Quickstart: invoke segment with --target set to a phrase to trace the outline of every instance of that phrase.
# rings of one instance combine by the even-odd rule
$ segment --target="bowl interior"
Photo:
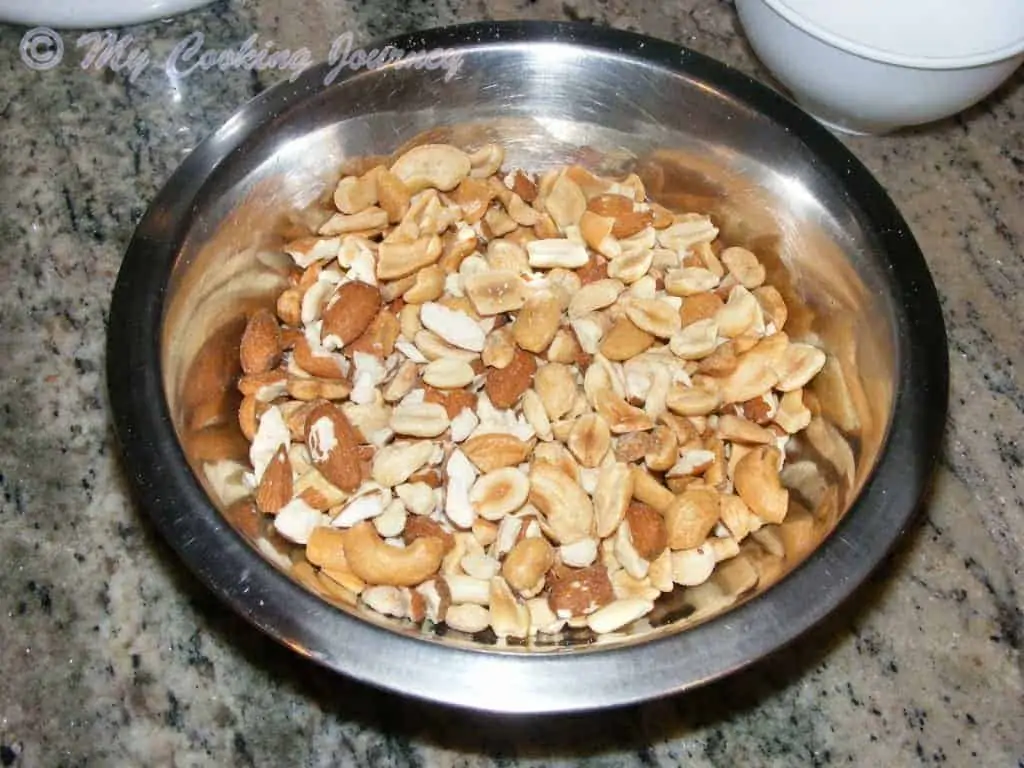
[[[664,595],[651,619],[605,641],[626,645],[689,627],[768,590],[825,540],[855,500],[883,448],[895,397],[898,338],[893,304],[879,242],[836,174],[824,167],[802,141],[769,117],[701,79],[637,57],[564,42],[470,46],[460,49],[459,75],[447,82],[443,70],[396,68],[343,74],[330,88],[321,87],[326,70],[313,70],[292,86],[280,109],[253,121],[253,113],[239,113],[212,141],[245,135],[201,186],[177,237],[177,258],[167,284],[160,352],[163,386],[173,425],[195,474],[234,529],[284,572],[301,559],[301,547],[291,552],[250,510],[241,481],[248,447],[237,425],[238,347],[246,313],[258,306],[270,306],[286,282],[282,244],[306,229],[350,159],[365,155],[386,155],[428,141],[450,142],[468,149],[496,140],[506,148],[506,166],[538,170],[574,162],[610,176],[638,172],[652,198],[676,211],[710,213],[726,245],[744,245],[757,253],[791,309],[786,331],[795,340],[810,340],[828,350],[830,360],[812,388],[821,408],[810,429],[793,445],[784,479],[797,510],[788,521],[746,541],[735,565],[720,568],[708,584]],[[337,602],[337,609],[426,640],[492,649],[492,636],[467,637],[441,628],[430,633]],[[589,634],[569,632],[530,643],[529,650],[584,650],[594,643]]]

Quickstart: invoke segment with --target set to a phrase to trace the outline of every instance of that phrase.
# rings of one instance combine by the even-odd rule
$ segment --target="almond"
[[[254,439],[257,429],[259,418],[269,405],[262,402],[250,395],[243,398],[238,410],[238,419],[239,425],[243,434],[250,442]]]
[[[587,210],[599,215],[615,218],[619,216],[625,215],[633,212],[633,207],[634,201],[626,196],[619,194],[604,193],[593,196],[587,203]]]
[[[255,503],[260,511],[267,514],[275,514],[287,503],[291,500],[293,493],[293,483],[292,470],[286,447],[281,445],[270,462],[267,466],[261,479],[255,495]]]
[[[381,302],[381,295],[378,288],[361,282],[349,282],[339,287],[334,297],[323,312],[321,338],[334,337],[343,346],[355,341],[370,325],[380,310]]]
[[[322,348],[314,352],[309,341],[305,335],[300,335],[294,345],[292,360],[301,370],[317,378],[338,379],[347,378],[342,367],[343,361],[340,357],[330,352],[324,353]]]
[[[253,397],[262,402],[271,402],[286,393],[287,375],[282,369],[276,369],[265,373],[242,376],[238,381],[237,388],[244,397]]]
[[[523,199],[526,203],[532,203],[536,198],[538,193],[537,186],[533,179],[521,170],[517,169],[512,175],[512,191]]]
[[[727,376],[735,370],[738,364],[738,359],[733,339],[717,346],[711,355],[700,359],[695,372],[712,376]]]
[[[322,403],[311,410],[306,422],[305,441],[314,465],[328,481],[344,491],[355,492],[362,482],[362,469],[359,457],[359,439],[357,433],[342,411],[332,403]]]
[[[605,565],[593,565],[589,567],[570,571],[551,586],[548,600],[551,610],[560,618],[589,615],[599,608],[612,602],[616,598]]]
[[[394,224],[400,222],[409,210],[411,195],[409,190],[399,178],[385,168],[380,168],[376,175],[378,201],[380,208],[387,212],[389,221]]]
[[[477,403],[477,395],[463,389],[459,389],[448,391],[442,391],[428,385],[425,389],[424,402],[441,404],[445,409],[450,419],[454,419],[466,408],[475,411]]]
[[[654,214],[650,211],[631,211],[615,216],[615,223],[612,230],[612,236],[616,238],[628,238],[642,231],[654,223]]]
[[[662,515],[651,507],[641,502],[633,501],[628,507],[625,514],[625,519],[628,524],[633,546],[636,551],[641,557],[650,562],[657,558],[667,547],[668,539],[665,521]]]
[[[256,374],[268,372],[280,362],[282,349],[280,329],[276,318],[273,313],[266,309],[261,309],[254,313],[249,319],[241,340],[240,357],[242,369],[245,374]]]
[[[466,456],[481,472],[488,473],[500,468],[514,466],[523,462],[529,454],[530,444],[508,434],[485,434],[473,437],[467,440],[462,444],[461,449]]]
[[[533,355],[521,349],[516,348],[510,363],[503,368],[488,368],[486,376],[485,391],[493,404],[499,408],[510,408],[515,404],[524,391],[530,387],[537,368],[536,361]]]
[[[409,477],[409,484],[421,483],[433,489],[441,488],[443,484],[443,479],[440,472],[436,469],[432,469],[420,472]]]
[[[766,396],[762,396],[745,401],[739,405],[742,416],[754,423],[761,426],[769,424],[773,419],[777,411],[777,406],[773,396],[770,395]]]
[[[304,401],[327,400],[340,400],[345,398],[350,394],[352,387],[348,381],[343,379],[332,379],[296,377],[288,377],[286,384],[286,392],[293,398]]]
[[[428,517],[417,515],[411,515],[408,519],[402,533],[402,537],[406,544],[410,544],[418,538],[437,538],[444,542],[444,552],[448,552],[454,547],[455,543],[453,534],[443,529],[440,524]]]
[[[576,269],[575,271],[581,282],[584,286],[597,281],[608,278],[607,265],[607,261],[599,256],[591,255],[587,263],[583,266]]]

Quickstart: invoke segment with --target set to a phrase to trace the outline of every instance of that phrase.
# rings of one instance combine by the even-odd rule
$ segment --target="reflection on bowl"
[[[491,709],[531,711],[593,708],[682,690],[731,671],[783,644],[833,608],[876,564],[908,521],[931,466],[945,405],[945,342],[933,287],[905,224],[871,178],[841,146],[783,99],[712,62],[650,39],[571,25],[496,24],[441,30],[397,41],[400,47],[455,47],[464,57],[460,77],[447,83],[431,71],[408,68],[356,73],[324,89],[319,69],[259,97],[190,157],[147,214],[125,259],[111,313],[111,395],[126,455],[150,514],[193,569],[234,607],[283,642],[348,675],[423,697]],[[570,630],[525,644],[494,644],[493,635],[465,636],[441,626],[425,630],[369,612],[324,590],[303,561],[301,548],[290,549],[252,510],[240,481],[248,446],[237,425],[238,346],[247,313],[271,304],[288,279],[283,243],[308,229],[320,201],[329,196],[347,160],[434,141],[472,149],[493,140],[506,146],[506,166],[539,170],[576,162],[604,175],[639,174],[652,198],[673,210],[709,213],[725,243],[755,250],[790,307],[787,334],[820,344],[830,355],[813,388],[818,415],[793,449],[784,478],[794,501],[791,518],[744,542],[741,553],[699,588],[679,588],[662,598],[651,617],[597,643],[587,631]],[[509,697],[497,702],[489,693],[499,680]]]

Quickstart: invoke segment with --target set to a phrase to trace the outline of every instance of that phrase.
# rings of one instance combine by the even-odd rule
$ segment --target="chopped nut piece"
[[[252,313],[239,346],[238,426],[249,447],[251,471],[231,460],[204,469],[217,488],[236,482],[253,514],[272,516],[280,560],[282,540],[300,545],[291,575],[324,599],[418,624],[427,620],[473,636],[489,628],[502,644],[572,628],[600,634],[639,630],[659,595],[684,586],[696,620],[779,575],[785,562],[798,559],[833,525],[840,511],[840,486],[854,484],[857,457],[845,436],[861,431],[840,363],[810,342],[813,314],[803,305],[788,306],[752,250],[725,246],[712,219],[700,213],[675,213],[649,200],[640,176],[606,179],[578,165],[542,173],[500,172],[505,150],[491,143],[471,153],[450,145],[426,143],[391,161],[378,157],[350,163],[333,193],[335,212],[316,234],[295,230],[282,248],[293,268],[275,309]],[[221,410],[231,384],[217,380],[188,409],[187,420],[203,439],[202,457],[227,455]],[[786,463],[786,443],[801,432],[816,456]],[[782,330],[793,309],[802,341],[793,343]],[[664,169],[644,176],[651,190],[665,191]]]

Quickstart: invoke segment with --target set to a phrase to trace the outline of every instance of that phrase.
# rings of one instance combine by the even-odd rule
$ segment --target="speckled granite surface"
[[[23,29],[0,26],[0,543],[0,766],[163,765],[672,765],[951,765],[1024,766],[1024,686],[1021,657],[1024,548],[1024,389],[1020,381],[1024,350],[1024,78],[1021,73],[989,102],[957,120],[888,138],[848,139],[848,144],[889,189],[920,240],[941,291],[951,342],[953,407],[942,465],[921,526],[910,534],[889,565],[838,614],[791,648],[746,673],[694,695],[604,714],[531,720],[471,716],[395,698],[325,674],[258,635],[216,603],[183,569],[127,499],[127,485],[114,459],[103,385],[104,321],[119,258],[142,209],[187,150],[267,83],[245,72],[193,74],[174,91],[157,66],[129,85],[122,74],[81,71],[72,43],[65,63],[47,73],[27,70],[17,55]],[[623,0],[484,0],[422,3],[255,0],[218,5],[183,18],[130,30],[158,61],[189,31],[203,30],[208,46],[237,46],[254,31],[283,45],[325,52],[333,36],[351,30],[357,39],[475,18],[577,18],[657,34],[759,74],[726,1],[681,0],[668,11],[635,11]]]

